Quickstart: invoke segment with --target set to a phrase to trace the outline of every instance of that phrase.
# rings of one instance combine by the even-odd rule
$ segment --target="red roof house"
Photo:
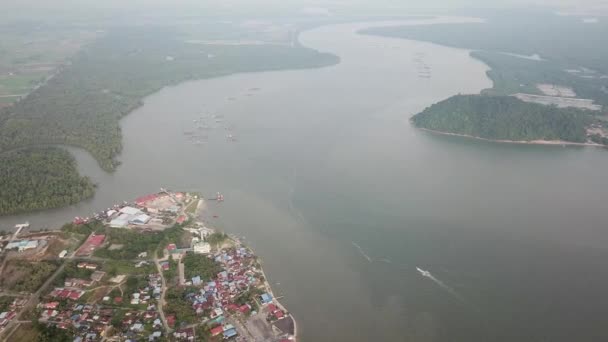
[[[212,336],[216,336],[224,332],[223,326],[220,325],[210,330]]]
[[[50,303],[43,304],[43,308],[48,309],[54,309],[58,307],[59,303],[60,302],[48,302]]]
[[[73,300],[76,300],[80,298],[82,294],[82,293],[77,291],[73,291],[69,294],[69,298]]]

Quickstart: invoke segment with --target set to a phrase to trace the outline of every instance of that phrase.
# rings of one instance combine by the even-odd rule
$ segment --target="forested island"
[[[603,140],[588,134],[588,129],[593,125],[602,125],[589,111],[571,108],[560,108],[524,102],[516,98],[507,96],[473,95],[457,95],[428,107],[422,112],[413,116],[411,122],[417,127],[438,132],[454,134],[493,140],[503,140],[523,142],[543,140],[548,141],[559,141],[575,143],[586,143],[591,142],[603,144]]]
[[[89,178],[80,176],[76,169],[76,162],[73,156],[66,150],[53,147],[22,149],[5,153],[0,155],[0,206],[0,215],[16,213],[40,209],[60,207],[76,203],[93,195],[95,187]]]

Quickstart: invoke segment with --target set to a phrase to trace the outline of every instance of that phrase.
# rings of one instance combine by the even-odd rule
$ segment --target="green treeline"
[[[412,117],[411,121],[417,127],[444,132],[467,135],[488,139],[525,141],[536,140],[562,140],[572,142],[587,142],[587,137],[585,128],[596,120],[587,111],[570,108],[563,108],[523,102],[516,98],[507,96],[471,95],[457,95],[428,107],[422,112]]]
[[[81,177],[76,170],[76,162],[69,152],[60,148],[47,147],[43,148],[35,148],[12,151],[0,155],[0,215],[64,206],[76,203],[93,195],[94,191],[94,184],[86,177]]]
[[[122,149],[119,119],[140,105],[143,97],[159,90],[165,86],[191,79],[201,79],[226,75],[234,73],[283,69],[320,67],[337,63],[338,57],[298,46],[268,45],[242,45],[238,46],[220,45],[187,44],[178,33],[164,28],[133,28],[113,30],[84,49],[50,81],[13,106],[0,110],[0,152],[34,144],[64,144],[78,146],[87,149],[105,170],[113,170],[117,165],[115,157]]]
[[[477,50],[515,53],[525,55],[539,54],[543,58],[557,64],[576,66],[583,66],[608,75],[608,45],[603,44],[608,33],[608,22],[602,20],[593,24],[584,23],[579,16],[561,16],[549,11],[537,10],[501,10],[483,12],[479,14],[484,18],[485,22],[475,23],[450,23],[430,25],[390,26],[365,29],[363,33],[427,41],[447,46]]]

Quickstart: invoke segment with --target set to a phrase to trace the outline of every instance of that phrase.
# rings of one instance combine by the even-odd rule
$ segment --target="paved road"
[[[171,331],[170,327],[169,327],[165,316],[164,311],[165,296],[167,287],[165,278],[162,270],[160,265],[160,261],[165,259],[159,259],[155,256],[154,261],[158,271],[161,277],[162,289],[161,295],[158,302],[158,310],[166,332],[168,336]]]

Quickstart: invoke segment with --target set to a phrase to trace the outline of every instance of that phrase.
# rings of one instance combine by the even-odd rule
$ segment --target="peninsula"
[[[287,341],[296,339],[297,331],[295,320],[273,293],[258,257],[237,238],[207,227],[203,218],[208,203],[198,194],[162,190],[158,193],[141,197],[131,203],[121,203],[100,212],[89,218],[78,218],[56,231],[26,232],[28,225],[20,225],[18,231],[1,239],[3,261],[0,267],[0,335],[3,340],[20,341],[44,340],[63,341],[139,340],[158,341],[219,341],[228,340],[251,341]],[[219,194],[207,201],[220,204],[224,197]]]
[[[538,104],[526,103],[514,97],[482,95],[457,95],[435,104],[411,118],[412,124],[419,128],[438,133],[468,137],[501,142],[541,144],[567,144],[604,146],[608,144],[608,131],[603,121],[595,117],[590,111],[573,108],[560,108]]]
[[[481,95],[457,95],[434,105],[413,117],[410,121],[417,127],[440,133],[511,143],[599,145],[608,145],[608,136],[605,124],[605,114],[608,107],[608,65],[603,57],[608,56],[608,49],[593,42],[607,34],[607,25],[590,25],[578,16],[561,16],[551,13],[521,10],[514,12],[483,12],[484,21],[478,23],[407,26],[379,27],[364,30],[360,33],[389,37],[427,41],[443,45],[471,50],[470,55],[486,64],[489,68],[487,75],[493,82],[493,87],[482,90]],[[517,25],[513,25],[513,17],[517,16]],[[423,64],[421,57],[415,57]],[[431,77],[430,73],[421,76]],[[540,21],[543,28],[539,29]]]

